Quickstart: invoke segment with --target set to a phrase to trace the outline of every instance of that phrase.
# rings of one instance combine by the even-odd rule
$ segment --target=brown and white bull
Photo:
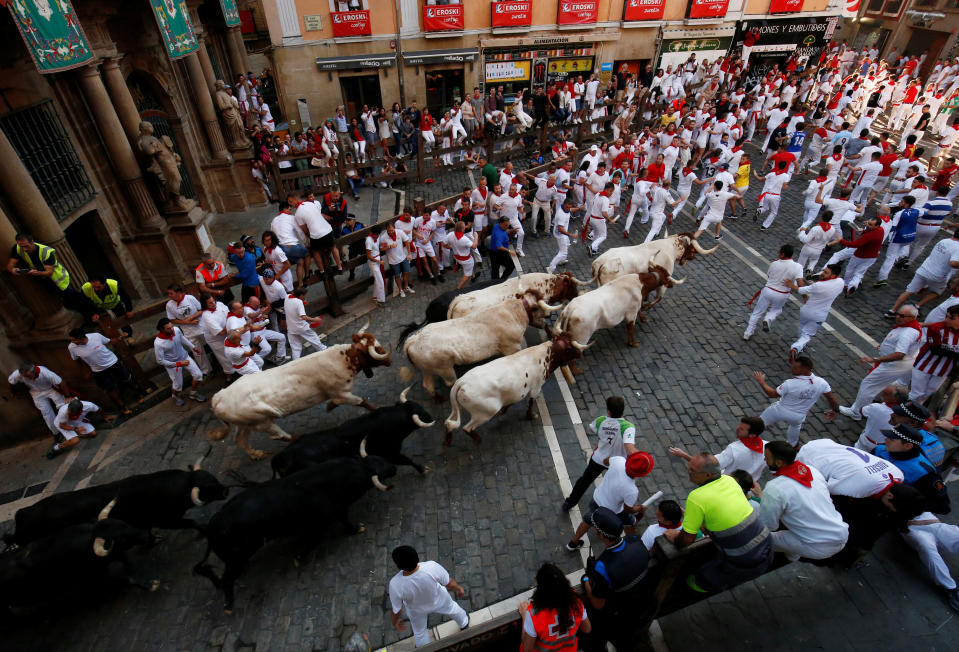
[[[455,365],[468,365],[483,361],[497,355],[510,355],[522,349],[524,335],[530,324],[539,325],[543,313],[558,311],[562,306],[551,306],[541,299],[533,300],[532,293],[528,293],[499,304],[493,305],[466,316],[426,325],[409,336],[403,344],[405,356],[423,375],[423,388],[438,400],[442,400],[442,396],[435,391],[434,375],[440,376],[449,388],[456,382]],[[405,366],[400,372],[405,383],[413,379],[413,371]]]
[[[684,282],[672,279],[664,267],[651,263],[648,272],[621,276],[596,289],[573,299],[561,313],[556,326],[558,330],[569,332],[576,342],[588,342],[595,332],[600,329],[612,328],[625,320],[627,329],[627,344],[631,347],[637,346],[634,336],[634,327],[637,316],[645,323],[646,319],[642,310],[650,295],[658,289]],[[574,361],[569,366],[573,373],[580,373]],[[649,305],[654,305],[660,298],[656,298]]]
[[[511,405],[529,397],[527,418],[532,418],[532,402],[539,394],[548,377],[558,368],[564,368],[582,355],[582,351],[588,347],[575,341],[567,331],[554,335],[551,340],[471,369],[453,384],[450,394],[452,411],[445,423],[446,432],[445,444],[449,444],[454,430],[460,427],[462,410],[470,413],[472,419],[462,428],[478,445],[482,439],[474,431],[494,416],[505,411]]]
[[[384,349],[373,335],[366,333],[367,324],[352,336],[352,343],[333,346],[278,367],[242,377],[213,396],[211,403],[214,413],[226,426],[212,431],[209,435],[211,439],[222,440],[234,429],[236,433],[236,442],[254,461],[266,457],[265,451],[250,448],[249,433],[254,430],[270,433],[273,439],[290,440],[291,436],[273,421],[328,400],[328,411],[340,404],[360,405],[370,410],[376,409],[364,399],[352,393],[354,378],[361,370],[368,378],[373,376],[373,367],[391,365],[390,353]]]
[[[579,286],[590,285],[593,281],[579,281],[569,271],[561,274],[531,273],[515,277],[496,285],[455,297],[451,303],[447,316],[449,319],[467,316],[487,307],[513,299],[516,295],[531,292],[550,304],[565,303],[579,295]]]
[[[705,249],[692,237],[692,233],[685,232],[635,246],[611,248],[594,260],[591,269],[593,277],[602,285],[619,276],[630,274],[647,272],[651,262],[661,265],[672,276],[676,264],[683,265],[688,261],[694,259],[696,253],[707,255],[714,253],[718,246],[711,249]],[[655,254],[657,260],[651,261]]]

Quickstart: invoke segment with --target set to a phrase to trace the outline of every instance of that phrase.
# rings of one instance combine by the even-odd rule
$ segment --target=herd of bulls
[[[271,459],[273,479],[258,484],[241,479],[242,491],[229,498],[229,488],[197,464],[187,470],[165,470],[48,497],[15,513],[15,531],[6,536],[7,548],[0,556],[0,598],[6,608],[36,605],[63,594],[112,580],[155,589],[158,582],[137,579],[130,552],[153,543],[153,529],[197,529],[208,541],[207,553],[193,569],[224,591],[226,611],[233,609],[235,581],[256,551],[269,540],[285,537],[302,538],[307,552],[338,523],[350,534],[364,530],[349,520],[347,509],[371,488],[383,490],[402,464],[422,474],[429,470],[401,453],[402,441],[414,431],[432,427],[436,421],[421,405],[408,399],[409,386],[393,407],[375,408],[351,392],[355,375],[391,364],[391,354],[363,327],[345,343],[261,373],[242,377],[213,396],[213,412],[228,426],[209,435],[220,440],[233,429],[238,443],[253,460],[266,455],[248,445],[250,431],[262,430],[291,443]],[[445,421],[447,445],[465,410],[472,418],[462,429],[479,444],[476,429],[513,404],[529,398],[529,409],[549,376],[558,368],[572,381],[568,367],[581,357],[594,331],[627,322],[630,345],[635,346],[632,325],[653,293],[679,283],[671,272],[699,253],[709,254],[686,232],[642,245],[609,250],[593,262],[593,280],[580,282],[570,274],[529,274],[461,294],[448,292],[431,302],[425,323],[409,325],[399,340],[409,361],[423,374],[423,387],[437,399],[432,376],[439,375],[450,388],[451,414]],[[362,405],[371,411],[334,428],[292,438],[273,421],[325,401],[330,409],[341,403]],[[194,506],[228,500],[204,525],[184,516]],[[524,332],[531,324],[546,329],[552,338],[538,345],[522,349]],[[225,566],[220,576],[206,562],[212,551]],[[562,308],[555,332],[543,317]],[[453,366],[474,365],[501,354],[457,377]],[[578,287],[599,281],[600,288],[580,295]]]

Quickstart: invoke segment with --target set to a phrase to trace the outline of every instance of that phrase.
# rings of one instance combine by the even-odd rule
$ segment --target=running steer
[[[619,276],[627,274],[648,272],[650,263],[655,255],[655,262],[663,267],[672,275],[676,264],[683,265],[689,260],[694,259],[696,253],[707,255],[714,253],[719,246],[706,250],[688,232],[678,234],[635,246],[611,248],[593,261],[591,269],[593,276],[602,285]]]
[[[468,365],[477,363],[497,355],[508,355],[521,351],[524,334],[530,325],[545,327],[539,312],[555,312],[562,306],[550,306],[541,299],[535,300],[531,291],[505,302],[487,307],[469,315],[427,325],[404,340],[413,325],[409,326],[401,335],[400,342],[408,359],[423,375],[423,386],[436,400],[442,400],[442,396],[434,391],[434,375],[439,375],[449,388],[456,380],[454,365]],[[402,380],[408,383],[415,376],[410,368],[405,367],[400,370]]]
[[[458,296],[497,285],[507,280],[503,279],[493,279],[479,282],[465,287],[452,290],[443,293],[438,296],[429,303],[426,310],[426,319],[416,326],[420,328],[429,323],[440,322],[446,320],[451,302]]]
[[[204,559],[194,567],[194,572],[210,579],[216,587],[224,589],[225,611],[230,614],[234,605],[234,583],[256,551],[267,541],[284,537],[301,537],[308,543],[303,553],[312,549],[329,529],[331,521],[341,522],[352,535],[364,531],[364,526],[351,524],[347,512],[350,505],[364,495],[369,488],[388,489],[380,480],[395,476],[396,467],[382,458],[369,456],[363,459],[339,458],[314,466],[284,478],[275,479],[246,490],[231,499],[212,518],[207,529],[208,546]],[[222,576],[218,577],[206,561],[212,551],[226,564]]]
[[[409,386],[400,394],[400,402],[395,406],[380,408],[357,418],[350,420],[335,428],[307,434],[300,437],[271,459],[274,476],[284,477],[336,457],[352,457],[370,455],[381,457],[397,466],[407,465],[424,475],[428,469],[410,459],[401,452],[401,446],[406,437],[419,428],[428,428],[434,425],[433,417],[418,403],[407,400]]]
[[[55,534],[42,537],[0,555],[0,595],[4,606],[28,606],[46,602],[52,598],[76,591],[87,591],[109,579],[117,579],[153,590],[159,585],[156,581],[145,583],[134,580],[126,553],[134,547],[148,545],[153,541],[149,530],[135,527],[120,520],[108,517],[115,500],[105,506],[101,503],[99,520],[78,525],[70,525],[57,530]]]
[[[352,338],[352,344],[337,345],[288,363],[256,374],[243,376],[214,395],[211,404],[215,414],[227,426],[215,429],[208,434],[211,439],[222,440],[235,428],[237,444],[255,461],[268,456],[264,451],[251,448],[249,444],[250,431],[257,430],[271,433],[274,439],[291,440],[291,436],[275,423],[274,419],[299,412],[324,401],[330,400],[327,410],[341,404],[360,405],[370,410],[376,407],[352,393],[354,378],[361,370],[368,378],[373,376],[373,367],[391,365],[390,353],[382,347],[373,335],[365,333],[368,322]]]
[[[589,347],[575,341],[567,331],[554,336],[551,340],[474,368],[462,376],[453,386],[450,393],[452,411],[445,423],[446,430],[445,445],[449,445],[453,430],[459,428],[461,422],[460,413],[463,408],[473,417],[462,429],[479,445],[481,438],[475,432],[477,428],[522,399],[529,397],[527,418],[532,418],[532,405],[550,374],[557,368],[564,368],[564,374],[569,373],[564,367],[581,356],[583,350]]]
[[[211,473],[201,470],[199,462],[189,471],[171,470],[132,476],[113,482],[70,492],[55,494],[16,512],[14,533],[8,537],[7,542],[20,545],[55,533],[68,526],[94,522],[104,505],[115,499],[118,504],[112,514],[113,518],[143,529],[158,528],[165,529],[196,528],[196,522],[183,516],[188,509],[209,502],[227,499],[228,491]]]
[[[550,304],[564,303],[578,296],[578,286],[590,285],[593,281],[579,281],[569,271],[561,274],[532,273],[512,278],[491,287],[473,291],[455,298],[450,305],[448,319],[471,315],[482,309],[513,299],[518,295],[522,296],[526,292],[533,292]]]

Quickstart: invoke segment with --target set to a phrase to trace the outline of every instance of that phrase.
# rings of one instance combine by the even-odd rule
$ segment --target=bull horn
[[[537,303],[538,307],[542,310],[548,312],[554,312],[563,308],[562,303],[555,306],[551,306],[544,301],[545,300],[540,299]]]
[[[366,445],[367,437],[364,437],[361,441],[359,453],[361,458],[366,458],[368,455],[366,449]]]
[[[411,384],[410,386],[406,387],[401,393],[399,399],[401,404],[407,402],[407,396],[412,386]]]
[[[669,237],[668,230],[666,227],[664,227],[663,232],[664,233],[663,238],[664,239]]]
[[[93,551],[96,556],[101,557],[105,557],[109,555],[110,549],[105,547],[106,540],[102,537],[95,537],[93,544]]]
[[[577,349],[581,351],[583,351],[591,347],[593,345],[591,344],[581,344],[575,340],[571,340],[571,345]]]
[[[383,354],[377,353],[376,349],[379,345],[378,341],[374,339],[374,342],[369,346],[367,350],[370,357],[377,361],[381,361],[389,358],[390,354],[392,350],[392,344],[390,350]]]
[[[370,325],[370,318],[368,317],[364,325],[358,330],[356,334],[359,335],[363,335],[366,331],[366,330]]]
[[[699,253],[704,255],[708,255],[713,253],[719,248],[719,244],[710,249],[706,249],[702,247],[696,239],[691,239],[691,243],[694,249]]]
[[[193,466],[193,471],[197,471],[201,470],[201,463],[205,456],[201,456]]]
[[[106,519],[117,502],[117,498],[114,498],[102,509],[98,516],[98,520],[102,520]]]
[[[374,487],[381,491],[386,491],[390,488],[381,482],[378,477],[378,475],[374,474],[371,479]]]
[[[523,289],[523,275],[519,275],[517,281],[517,294],[522,297],[526,293]]]
[[[575,384],[575,380],[571,372],[568,367],[569,366],[563,365],[561,369],[562,374],[566,381],[569,385]]]
[[[583,286],[590,285],[594,283],[598,278],[598,274],[587,281],[582,281],[578,279],[574,276],[571,276],[571,278],[576,285]]]
[[[686,282],[685,278],[681,279],[677,279],[671,276],[672,275],[667,275],[668,280],[675,285],[680,285]]]
[[[418,415],[414,414],[412,416],[412,420],[417,427],[422,428],[427,428],[431,427],[435,424],[435,420],[430,422],[425,422],[420,419]]]
[[[190,496],[192,503],[196,506],[201,506],[205,503],[199,498],[200,488],[198,487],[193,487],[191,491]]]

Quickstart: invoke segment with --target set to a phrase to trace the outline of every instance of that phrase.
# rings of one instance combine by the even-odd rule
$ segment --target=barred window
[[[0,117],[0,127],[13,146],[19,158],[30,174],[45,200],[60,222],[95,196],[95,191],[85,170],[51,100],[46,100]]]

